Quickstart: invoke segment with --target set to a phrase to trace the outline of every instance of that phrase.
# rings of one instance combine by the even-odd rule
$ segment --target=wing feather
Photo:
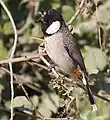
[[[86,73],[86,69],[83,58],[81,54],[80,49],[76,41],[73,37],[71,33],[70,32],[66,32],[69,30],[65,30],[65,36],[62,36],[65,38],[63,40],[65,49],[66,49],[69,55],[74,62],[75,63],[77,64],[75,65],[79,65],[82,70]]]

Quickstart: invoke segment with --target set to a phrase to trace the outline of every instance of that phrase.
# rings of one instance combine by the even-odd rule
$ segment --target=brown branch
[[[73,117],[68,117],[66,118],[44,118],[44,120],[73,120]]]
[[[97,27],[97,33],[99,44],[100,47],[103,52],[105,49],[105,34],[106,34],[104,26],[101,24],[99,15],[98,6],[98,1],[89,0],[95,7],[96,11],[95,12],[96,19],[95,17],[96,21]]]
[[[0,61],[0,65],[7,64],[10,62],[12,63],[21,62],[28,61],[32,59],[37,59],[35,58],[40,59],[40,56],[46,55],[47,54],[42,54],[42,55],[37,53],[35,54],[26,56],[15,58],[8,59],[2,60]]]

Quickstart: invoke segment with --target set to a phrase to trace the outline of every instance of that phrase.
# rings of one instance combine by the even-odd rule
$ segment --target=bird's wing
[[[73,61],[75,63],[77,64],[75,65],[79,65],[82,70],[86,73],[86,70],[82,56],[78,45],[76,41],[73,37],[71,33],[68,33],[68,35],[66,35],[66,39],[64,38],[63,40],[65,49],[66,49],[69,55]]]

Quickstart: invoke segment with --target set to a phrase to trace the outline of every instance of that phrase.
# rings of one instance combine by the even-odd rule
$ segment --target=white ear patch
[[[61,24],[60,23],[59,21],[56,21],[54,22],[47,28],[46,33],[48,34],[52,34],[56,33],[59,29]]]

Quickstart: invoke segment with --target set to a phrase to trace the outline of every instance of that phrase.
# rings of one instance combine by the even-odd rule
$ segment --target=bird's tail
[[[87,77],[86,79],[84,74],[82,74],[83,79],[82,77],[82,79],[83,83],[86,87],[89,99],[90,102],[92,106],[93,111],[97,111],[97,106],[96,106],[94,98],[88,83],[87,81]]]
[[[88,78],[86,76],[84,72],[80,69],[74,69],[73,68],[72,73],[74,72],[74,76],[75,75],[77,79],[80,79],[86,87],[86,91],[87,91],[90,103],[92,106],[93,111],[97,111],[97,107],[95,103],[94,96],[93,98],[92,92],[87,81]]]

